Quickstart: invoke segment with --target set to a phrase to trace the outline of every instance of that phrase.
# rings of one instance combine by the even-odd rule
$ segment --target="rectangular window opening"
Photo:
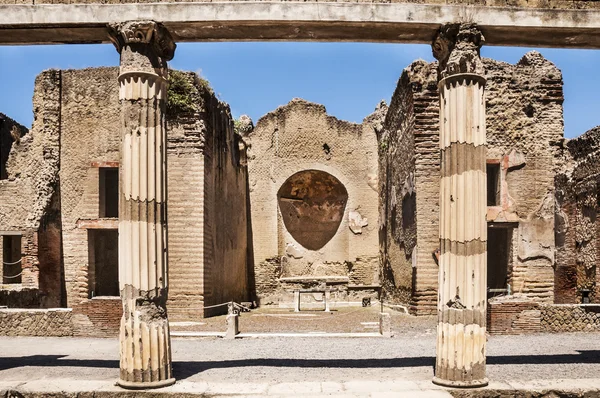
[[[22,272],[22,256],[21,243],[22,239],[21,235],[3,235],[2,240],[2,284],[18,284],[22,283],[21,270]]]
[[[88,283],[89,297],[102,296],[119,296],[118,261],[118,230],[106,229],[97,229],[93,230],[88,230],[88,257],[89,261],[88,276]]]
[[[487,185],[487,206],[500,206],[500,163],[486,163]]]
[[[111,168],[101,167],[99,170],[99,218],[118,218],[119,193],[119,168]]]
[[[509,275],[513,232],[513,228],[509,227],[488,227],[487,254],[487,276],[488,298],[500,295],[504,295],[508,293]]]

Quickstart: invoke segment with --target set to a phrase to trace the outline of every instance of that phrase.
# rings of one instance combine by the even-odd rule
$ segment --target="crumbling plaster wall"
[[[262,117],[247,139],[250,183],[250,195],[255,277],[257,294],[265,304],[278,292],[282,261],[303,262],[306,268],[300,275],[285,275],[298,277],[333,276],[348,277],[350,285],[366,285],[379,284],[377,216],[377,145],[374,125],[380,122],[377,117],[367,118],[362,125],[341,121],[327,114],[324,106],[297,99]],[[348,199],[341,222],[333,238],[319,250],[308,250],[296,242],[284,226],[278,206],[277,194],[280,188],[291,175],[304,170],[319,170],[331,174],[344,185],[348,194]],[[356,227],[357,223],[349,219],[351,215],[361,219],[362,227]],[[351,223],[355,231],[350,230]]]
[[[487,159],[500,163],[500,204],[488,208],[488,221],[504,227],[515,227],[509,281],[513,290],[538,301],[552,303],[554,295],[555,244],[554,239],[554,177],[559,169],[558,146],[563,139],[562,94],[562,74],[556,67],[536,52],[529,52],[515,65],[484,59],[487,80],[486,89],[486,116],[488,147]],[[393,137],[393,131],[402,131],[413,122],[414,156],[409,147],[398,153],[409,159],[414,157],[417,231],[416,256],[412,275],[413,287],[411,310],[418,314],[434,314],[436,309],[438,273],[435,253],[439,246],[438,230],[439,206],[439,152],[438,139],[439,103],[437,87],[437,63],[428,64],[423,61],[416,61],[405,70],[392,100],[391,110],[397,97],[412,99],[413,114],[409,109],[399,117],[393,112],[388,113],[383,136]],[[405,160],[388,161],[391,177],[406,175]],[[403,219],[394,218],[388,210],[386,217],[386,228],[390,231],[401,228]],[[397,135],[396,142],[386,143],[387,151],[395,151],[410,142],[402,142],[402,135]],[[395,177],[398,185],[404,182]],[[406,280],[400,286],[407,285],[410,281]],[[383,263],[389,260],[384,256]]]
[[[40,283],[40,268],[52,270],[53,276],[60,275],[60,263],[46,263],[41,265],[38,259],[38,238],[51,228],[60,228],[55,219],[44,219],[44,215],[55,204],[59,194],[58,181],[60,138],[59,120],[61,111],[60,106],[60,87],[61,74],[57,71],[50,70],[42,73],[37,77],[33,96],[34,122],[30,131],[8,119],[4,128],[15,127],[20,138],[12,143],[10,153],[6,163],[6,179],[0,180],[0,231],[22,232],[22,243],[21,247],[22,259],[21,265],[22,269],[21,284],[17,290],[45,288],[54,281],[47,279]],[[60,303],[60,297],[56,294],[50,298],[45,292],[41,292],[40,306],[53,306]],[[49,238],[43,235],[42,239]]]

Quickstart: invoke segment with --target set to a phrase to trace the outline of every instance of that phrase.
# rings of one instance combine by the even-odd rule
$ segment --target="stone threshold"
[[[343,337],[358,338],[369,337],[367,338],[378,337],[383,337],[380,333],[368,332],[346,333],[309,332],[307,333],[239,333],[235,338],[261,338],[284,337],[299,337],[303,338],[308,337],[334,337],[338,338]],[[221,337],[219,338],[224,338],[226,334],[225,332],[205,332],[183,331],[175,332],[173,331],[170,333],[171,337],[186,338]]]
[[[55,398],[64,397],[87,397],[102,398],[139,397],[143,396],[154,397],[264,397],[268,396],[279,397],[369,397],[374,398],[397,397],[428,397],[432,398],[509,396],[518,398],[547,396],[560,397],[573,397],[596,396],[600,391],[600,379],[535,380],[531,381],[507,381],[491,382],[488,387],[472,389],[450,389],[434,385],[430,380],[399,380],[379,381],[365,380],[309,382],[265,383],[186,381],[180,381],[169,387],[154,390],[138,391],[125,390],[115,385],[116,380],[45,379],[24,381],[0,381],[0,397],[45,397],[50,395]]]

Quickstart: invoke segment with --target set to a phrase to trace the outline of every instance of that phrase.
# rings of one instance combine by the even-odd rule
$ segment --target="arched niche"
[[[337,178],[326,172],[318,170],[305,170],[296,173],[287,179],[278,192],[278,202],[285,227],[295,240],[305,248],[311,250],[318,250],[327,244],[336,233],[343,218],[348,196],[347,190]]]

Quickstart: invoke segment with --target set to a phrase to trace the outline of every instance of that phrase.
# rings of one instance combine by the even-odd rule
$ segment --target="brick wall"
[[[121,299],[118,297],[96,297],[96,298],[85,300],[74,306],[72,310],[72,315],[73,335],[85,337],[117,337],[119,333],[120,322],[123,311]]]
[[[190,105],[187,109],[170,109],[168,116],[169,127],[167,154],[168,179],[169,301],[169,314],[171,320],[191,320],[227,311],[225,306],[205,312],[203,307],[230,301],[244,301],[248,300],[247,229],[246,213],[247,169],[240,162],[240,137],[234,133],[232,116],[228,105],[218,100],[208,85],[195,74],[172,71],[172,79],[177,79],[177,84],[172,84],[172,89],[179,90],[178,94],[186,97]]]
[[[491,334],[503,334],[552,333],[577,332],[600,332],[600,306],[596,304],[540,304],[524,297],[513,297],[509,296],[498,300],[494,299],[488,302],[487,317],[487,331]]]
[[[535,333],[541,331],[541,313],[540,304],[526,298],[512,298],[509,296],[506,301],[502,300],[499,301],[493,300],[488,301],[487,314],[487,332],[490,334],[518,334]]]

